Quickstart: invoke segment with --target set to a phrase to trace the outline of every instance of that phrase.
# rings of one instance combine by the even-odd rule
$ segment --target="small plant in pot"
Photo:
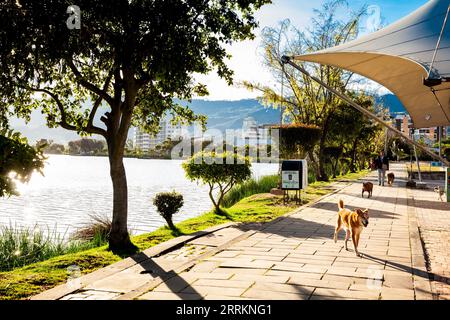
[[[155,198],[153,199],[153,203],[156,207],[159,214],[166,220],[168,227],[172,230],[176,231],[177,229],[173,223],[172,218],[173,215],[178,212],[181,207],[182,207],[184,203],[183,196],[179,193],[174,191],[170,192],[163,192],[156,194]]]

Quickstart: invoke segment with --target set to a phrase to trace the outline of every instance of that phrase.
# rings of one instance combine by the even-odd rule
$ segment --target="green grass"
[[[0,272],[0,299],[23,299],[51,288],[67,281],[68,275],[67,268],[74,265],[78,266],[84,275],[123,259],[107,250],[107,245],[99,247],[79,252],[66,254],[35,263],[9,271]],[[195,218],[189,219],[176,225],[179,231],[173,231],[164,226],[153,232],[132,237],[132,241],[139,249],[143,250],[183,234],[190,234],[213,226],[232,221],[237,222],[268,222],[295,209],[295,205],[283,205],[282,198],[268,194],[255,194],[240,201],[229,208],[224,209],[224,216],[209,212]],[[306,203],[333,191],[327,182],[315,182],[302,192],[302,203]],[[351,180],[363,177],[368,171],[339,177],[336,180],[345,179]]]
[[[49,228],[45,231],[36,227],[32,228],[20,228],[11,225],[0,227],[0,271],[6,271],[34,263],[34,262],[43,261],[53,257],[63,255],[69,253],[73,253],[89,249],[94,247],[98,247],[98,241],[89,242],[87,241],[72,241],[68,242],[61,236],[55,232],[51,232]]]
[[[253,178],[248,180],[241,184],[234,186],[225,196],[223,200],[223,205],[226,209],[230,207],[244,198],[250,196],[254,194],[263,193],[269,193],[272,188],[276,188],[278,184],[279,179],[279,175],[267,175],[269,176],[264,176],[258,179]]]

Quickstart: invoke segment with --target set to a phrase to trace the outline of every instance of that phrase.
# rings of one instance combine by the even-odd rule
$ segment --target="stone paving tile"
[[[227,296],[238,297],[246,291],[246,288],[238,288],[222,287],[206,286],[202,286],[196,285],[194,284],[184,289],[181,293],[195,293],[200,295],[205,296],[208,294],[220,295]]]
[[[263,282],[256,282],[252,287],[251,289],[265,291],[273,291],[275,295],[279,293],[291,293],[296,294],[307,295],[309,296],[314,291],[314,287],[311,287],[293,284],[292,283],[288,284],[265,283]]]
[[[254,288],[251,288],[243,294],[243,297],[254,299],[269,300],[306,300],[310,297],[306,294],[297,293],[277,292],[276,292],[269,290],[262,290]]]
[[[202,295],[200,295],[196,293],[180,293],[160,292],[149,292],[137,298],[140,300],[198,300],[202,299]]]
[[[449,248],[450,242],[450,203],[440,202],[437,198],[436,193],[432,192],[420,192],[414,189],[413,193],[415,209],[418,220],[419,227],[427,259],[427,268],[432,274],[432,280],[431,285],[437,299],[447,300],[450,295],[450,252]]]
[[[291,277],[295,275],[295,277],[300,277],[310,279],[321,279],[323,276],[323,274],[319,273],[304,273],[306,272],[298,273],[292,273],[291,271],[273,270],[268,270],[265,274],[265,275],[272,276],[286,276]]]
[[[187,271],[189,272],[184,272],[179,275],[182,276],[190,276],[197,279],[230,279],[234,274],[230,272],[231,273],[227,273],[207,272],[203,272]]]
[[[290,276],[286,275],[262,275],[242,274],[235,274],[231,279],[231,280],[250,281],[264,282],[271,283],[284,283],[288,282]]]
[[[263,269],[245,268],[239,268],[235,267],[231,268],[224,267],[220,267],[213,270],[211,273],[215,273],[236,274],[245,274],[258,275],[262,275],[266,273],[267,269]]]
[[[156,292],[162,291],[160,292],[172,292],[176,293],[181,291],[189,286],[189,285],[197,280],[197,278],[192,276],[193,275],[184,274],[182,277],[180,274],[180,276],[169,279],[155,288],[152,290]]]
[[[305,277],[303,277],[294,276],[289,279],[288,283],[303,286],[312,287],[327,288],[342,289],[346,289],[350,288],[348,283],[332,281],[313,279],[303,278]]]
[[[313,296],[329,296],[346,298],[359,299],[373,299],[377,300],[379,297],[379,292],[377,291],[356,291],[346,290],[334,289],[322,288],[318,288],[313,292]]]
[[[254,282],[255,281],[243,280],[237,280],[233,279],[229,280],[205,279],[200,279],[196,281],[195,281],[194,285],[197,286],[205,286],[220,287],[241,288],[249,288]]]
[[[414,299],[414,292],[413,290],[397,288],[391,288],[383,287],[381,291],[381,299],[384,300],[410,300]]]

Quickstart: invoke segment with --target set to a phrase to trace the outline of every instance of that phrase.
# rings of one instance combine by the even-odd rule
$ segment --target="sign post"
[[[284,160],[281,165],[281,182],[282,180],[281,189],[283,190],[284,202],[290,197],[288,193],[291,189],[295,191],[295,197],[296,203],[300,203],[300,194],[301,190],[306,188],[308,184],[308,175],[307,164],[306,160]]]
[[[446,173],[445,178],[445,183],[446,201],[449,202],[450,202],[450,167],[446,167],[445,170]]]

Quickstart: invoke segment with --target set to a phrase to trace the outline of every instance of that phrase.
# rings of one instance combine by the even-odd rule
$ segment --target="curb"
[[[154,246],[132,256],[119,261],[115,263],[80,277],[81,286],[76,288],[71,287],[64,283],[31,297],[30,300],[56,300],[80,290],[94,282],[100,280],[129,268],[149,258],[153,258],[178,248],[191,241],[203,236],[211,234],[222,229],[228,228],[236,225],[237,223],[230,222],[202,230],[189,235],[177,237]]]

